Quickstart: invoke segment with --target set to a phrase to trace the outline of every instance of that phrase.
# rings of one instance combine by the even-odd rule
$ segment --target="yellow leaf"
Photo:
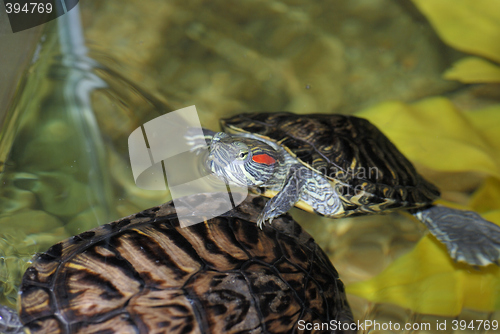
[[[469,205],[472,209],[478,212],[484,213],[483,217],[500,225],[500,180],[491,177],[486,179],[479,189],[473,194],[471,199]]]
[[[481,214],[483,218],[498,225],[500,225],[500,209],[496,209],[496,210],[487,211],[487,212]],[[496,205],[498,208],[498,202],[499,204],[498,197],[496,201]]]
[[[414,104],[406,104],[399,102],[386,102],[360,112],[355,115],[366,118],[374,124],[412,161],[438,171],[479,171],[500,178],[500,162],[496,151],[480,132],[449,100],[439,97],[426,99]],[[500,122],[500,113],[491,116],[490,122]]]
[[[448,69],[444,74],[444,78],[450,80],[456,80],[465,83],[479,83],[500,82],[500,67],[478,57],[467,57],[453,64],[452,68]]]
[[[468,111],[464,113],[464,114],[472,125],[478,130],[488,143],[491,146],[497,151],[495,152],[500,152],[500,104],[494,105],[481,110]]]
[[[441,38],[448,44],[453,47],[462,51],[483,56],[500,63],[500,1],[496,0],[412,0],[419,9],[429,20]]]
[[[448,256],[444,246],[431,236],[424,236],[417,245],[413,251],[401,257],[395,261],[379,275],[370,280],[351,284],[346,287],[347,292],[364,298],[377,303],[393,303],[418,313],[448,316],[456,316],[465,308],[490,312],[500,307],[500,267],[492,265],[476,270],[466,265],[454,263]]]

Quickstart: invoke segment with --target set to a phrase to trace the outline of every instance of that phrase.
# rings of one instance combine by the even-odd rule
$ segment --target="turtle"
[[[204,129],[198,137],[188,130],[185,137],[194,151],[207,144],[208,152],[202,160],[203,168],[229,184],[247,187],[270,199],[259,216],[258,223],[271,222],[294,206],[309,212],[332,218],[384,213],[405,209],[426,225],[431,234],[444,244],[453,260],[476,266],[483,266],[498,262],[500,251],[500,227],[484,219],[475,212],[453,209],[433,203],[440,195],[438,188],[421,176],[412,164],[381,131],[367,120],[352,115],[332,114],[313,114],[301,115],[288,112],[262,112],[241,114],[221,120],[222,133]]]
[[[226,197],[215,194],[195,194],[174,206],[172,201],[82,233],[50,247],[46,252],[36,256],[34,263],[24,274],[19,293],[19,321],[7,307],[0,308],[0,315],[6,315],[0,325],[14,333],[21,330],[21,322],[28,333],[277,333],[355,333],[355,326],[342,281],[327,256],[308,234],[288,215],[279,216],[273,225],[257,229],[256,220],[265,203],[261,196],[248,196],[238,207],[215,218],[205,219]],[[180,211],[185,216],[201,217],[202,223],[183,228],[179,226]],[[314,331],[313,324],[329,324],[321,329]],[[313,331],[300,331],[300,325]]]

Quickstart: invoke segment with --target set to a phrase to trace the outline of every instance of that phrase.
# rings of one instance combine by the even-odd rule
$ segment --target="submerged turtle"
[[[400,209],[407,209],[419,220],[424,223],[435,237],[447,246],[450,256],[456,261],[461,261],[473,265],[486,265],[498,261],[500,252],[500,227],[483,219],[474,212],[458,210],[432,204],[440,195],[438,189],[417,173],[414,167],[398,150],[385,135],[367,120],[353,116],[339,115],[299,115],[281,112],[273,113],[243,114],[220,121],[224,133],[204,130],[205,138],[186,135],[194,151],[205,139],[210,147],[205,163],[207,169],[228,183],[260,189],[263,195],[270,198],[260,215],[258,225],[269,222],[286,212],[293,206],[331,218],[388,212]]]
[[[262,197],[250,197],[236,208],[219,217],[185,228],[179,228],[178,212],[195,213],[198,218],[209,215],[226,198],[201,194],[190,197],[189,203],[176,207],[170,202],[83,233],[53,246],[45,253],[38,256],[31,267],[25,272],[20,290],[20,319],[29,333],[299,333],[300,324],[317,323],[328,323],[347,330],[336,330],[332,327],[316,333],[340,333],[355,332],[351,311],[347,303],[343,285],[328,258],[308,234],[288,215],[281,216],[274,224],[261,230],[255,224],[257,216],[264,206]],[[20,330],[20,323],[8,308],[0,308],[0,325],[14,333]]]

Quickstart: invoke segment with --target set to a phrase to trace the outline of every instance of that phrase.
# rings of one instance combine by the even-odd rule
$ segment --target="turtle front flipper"
[[[498,263],[500,256],[500,226],[483,219],[481,216],[474,212],[454,209],[442,206],[432,206],[430,207],[413,213],[415,217],[426,225],[431,233],[441,242],[445,244],[451,257],[458,262],[465,262],[471,265],[484,266],[494,263]]]
[[[18,314],[13,310],[5,306],[0,305],[0,333],[12,334],[23,333],[22,325],[19,318]]]
[[[273,197],[267,202],[263,210],[260,214],[257,221],[258,226],[262,229],[262,224],[268,220],[270,224],[273,219],[285,213],[289,210],[299,201],[301,192],[304,188],[306,181],[302,174],[309,171],[305,167],[299,166],[292,166],[287,176],[282,189]]]

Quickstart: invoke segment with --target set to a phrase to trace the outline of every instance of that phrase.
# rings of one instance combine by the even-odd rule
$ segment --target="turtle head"
[[[207,160],[207,165],[209,169],[221,179],[228,183],[240,186],[266,186],[266,181],[271,178],[279,166],[280,158],[279,153],[269,145],[262,141],[250,138],[237,136],[232,136],[222,132],[214,134],[212,139]]]

